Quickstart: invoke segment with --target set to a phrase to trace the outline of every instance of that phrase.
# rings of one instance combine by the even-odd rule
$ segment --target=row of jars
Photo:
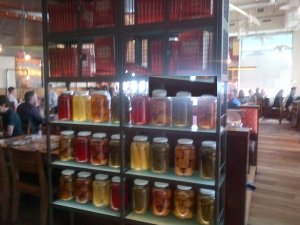
[[[134,95],[131,99],[125,95],[123,95],[123,101],[124,111],[123,119],[125,123],[130,123],[138,125],[170,126],[181,127],[187,127],[189,128],[193,126],[193,116],[197,116],[197,127],[203,129],[214,129],[216,126],[216,96],[206,95],[199,97],[198,96],[197,105],[194,110],[192,97],[190,92],[186,92],[182,91],[177,93],[175,97],[167,97],[167,92],[163,89],[154,89],[151,97],[144,95]],[[105,91],[93,91],[89,96],[89,92],[85,91],[77,91],[74,95],[72,91],[66,91],[58,98],[58,119],[61,120],[86,121],[120,123],[120,96],[118,95],[110,96],[109,92]]]
[[[71,130],[61,131],[59,156],[62,161],[66,161],[75,159],[77,162],[84,163],[89,162],[94,165],[108,165],[115,168],[119,168],[121,160],[120,157],[120,134],[112,134],[110,142],[108,139],[106,133],[95,133],[91,136],[91,131],[79,131],[75,139],[74,131]],[[174,149],[174,173],[179,176],[193,176],[195,169],[196,163],[198,160],[198,169],[200,177],[204,179],[215,179],[215,173],[216,147],[216,141],[202,141],[198,156],[192,139],[181,138],[177,140],[177,144]],[[130,166],[133,170],[137,170],[141,171],[150,170],[155,173],[168,173],[170,168],[170,146],[166,137],[154,137],[151,145],[147,136],[138,135],[133,137],[133,140],[130,145]]]
[[[148,180],[135,179],[134,184],[131,190],[132,198],[132,212],[139,214],[143,214],[147,212],[151,206],[152,213],[156,216],[168,216],[171,212],[173,201],[173,212],[175,216],[181,219],[190,219],[194,217],[196,212],[197,221],[201,224],[210,225],[214,225],[214,215],[215,193],[213,190],[205,189],[199,189],[197,198],[194,190],[189,186],[177,185],[173,193],[168,183],[155,182],[151,189]],[[70,200],[74,198],[76,202],[84,204],[91,201],[95,207],[111,207],[112,210],[119,211],[121,207],[121,177],[115,176],[109,179],[108,175],[100,174],[95,175],[94,180],[92,180],[91,172],[79,172],[74,180],[74,170],[67,169],[62,171],[60,179],[60,200]],[[129,189],[128,184],[124,177],[124,185],[125,189],[124,194],[125,207],[127,208],[129,203]]]

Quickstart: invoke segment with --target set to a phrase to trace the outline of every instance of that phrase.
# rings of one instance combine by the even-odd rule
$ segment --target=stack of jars
[[[112,96],[106,91],[94,91],[89,94],[87,91],[78,91],[74,94],[70,91],[65,92],[59,97],[58,104],[58,116],[59,120],[88,121],[108,123],[108,122],[119,123],[121,119],[120,112],[123,113],[122,117],[124,123],[131,123],[137,125],[170,126],[176,127],[189,128],[195,125],[200,129],[215,129],[216,125],[216,97],[208,95],[204,95],[197,98],[197,106],[193,107],[193,99],[190,92],[181,91],[177,93],[175,97],[167,97],[167,92],[163,89],[155,89],[152,93],[152,98],[146,95],[138,94],[134,95],[130,100],[125,94],[122,99],[124,109],[120,110],[121,100],[119,94]],[[197,123],[193,124],[193,118],[197,118]]]

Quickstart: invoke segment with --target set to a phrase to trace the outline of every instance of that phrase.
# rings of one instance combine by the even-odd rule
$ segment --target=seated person
[[[283,96],[283,89],[282,89],[276,94],[272,108],[273,107],[280,108],[282,103],[281,100],[282,102]]]
[[[240,107],[241,103],[237,97],[237,89],[233,89],[231,95],[231,97],[227,104],[227,107],[230,109],[236,109]]]
[[[243,90],[240,90],[238,94],[238,97],[237,97],[241,104],[243,104],[247,103],[247,99]]]
[[[26,91],[24,98],[25,98],[25,102],[19,105],[17,109],[17,113],[19,114],[21,121],[23,125],[30,125],[31,129],[31,131],[30,132],[35,134],[39,132],[39,127],[44,121],[43,117],[40,114],[36,106],[37,106],[37,94],[33,91],[28,91],[27,93]]]
[[[291,110],[289,109],[292,103],[295,99],[296,89],[296,87],[292,87],[289,95],[286,102],[285,107],[288,112]]]
[[[2,115],[2,122],[4,130],[4,137],[9,137],[21,135],[23,134],[22,126],[21,121],[17,113],[16,113],[10,108],[9,107],[10,103],[8,98],[6,96],[2,95],[0,95],[0,112]]]

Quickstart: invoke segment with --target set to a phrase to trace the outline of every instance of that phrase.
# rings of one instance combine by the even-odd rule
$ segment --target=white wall
[[[299,96],[300,96],[300,30],[294,32],[293,37],[293,78],[294,82],[293,85],[297,87],[297,91],[296,95]]]
[[[6,86],[7,81],[6,76],[6,70],[9,69],[15,69],[15,57],[5,56],[0,56],[0,88],[6,88],[10,86],[16,87],[15,71],[9,71],[8,74],[8,86]]]

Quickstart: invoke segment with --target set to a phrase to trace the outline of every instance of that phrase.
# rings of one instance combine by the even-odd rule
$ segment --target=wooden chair
[[[1,200],[1,207],[2,213],[1,211],[3,221],[7,221],[8,217],[9,206],[10,198],[10,183],[9,168],[9,164],[5,158],[5,153],[1,147],[0,148],[0,180]]]
[[[41,154],[39,151],[34,151],[30,152],[26,151],[22,151],[11,148],[9,151],[10,160],[11,164],[12,184],[12,222],[16,222],[18,216],[19,206],[19,201],[20,193],[26,193],[40,198],[40,225],[47,225],[48,197],[47,184]],[[20,179],[23,174],[21,173],[26,173],[32,176],[37,176],[35,180],[37,184],[33,184],[24,179]]]

